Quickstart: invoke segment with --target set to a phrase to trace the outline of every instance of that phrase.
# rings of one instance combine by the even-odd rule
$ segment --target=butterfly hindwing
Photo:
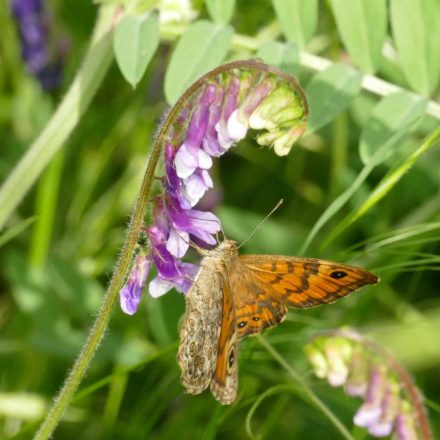
[[[180,330],[180,343],[177,358],[178,363],[181,369],[181,381],[189,394],[199,394],[209,386],[216,367],[216,363],[220,330],[220,324],[222,317],[222,305],[221,276],[217,272],[202,268],[199,272],[189,291],[185,296],[186,307]]]
[[[234,300],[237,323],[238,334],[240,339],[246,336],[259,333],[266,328],[272,327],[283,321],[287,312],[287,308],[282,298],[271,290],[266,284],[259,279],[255,277],[254,273],[244,264],[241,261],[241,256],[235,262],[230,274],[230,284]]]
[[[238,336],[234,304],[228,279],[224,279],[222,286],[222,314],[221,325],[216,366],[212,379],[210,388],[213,395],[221,404],[230,404],[236,399],[238,384]]]

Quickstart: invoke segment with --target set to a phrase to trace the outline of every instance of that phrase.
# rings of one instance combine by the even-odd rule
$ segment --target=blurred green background
[[[437,145],[421,156],[385,198],[323,248],[330,234],[364,202],[390,170],[407,160],[438,125],[439,74],[435,67],[427,88],[411,69],[407,54],[413,52],[413,62],[438,64],[438,55],[426,40],[438,36],[438,8],[435,1],[420,1],[423,19],[429,20],[433,35],[415,35],[421,25],[414,15],[413,46],[405,47],[408,36],[400,36],[395,1],[378,10],[385,11],[384,32],[371,69],[352,53],[362,53],[343,18],[341,1],[314,1],[299,19],[306,29],[304,41],[295,41],[277,8],[281,2],[237,0],[229,20],[234,32],[225,60],[261,56],[270,62],[273,41],[278,40],[282,51],[279,66],[297,74],[310,99],[311,114],[327,122],[313,121],[318,128],[305,135],[286,158],[278,157],[270,150],[258,148],[251,135],[214,164],[213,174],[218,205],[215,209],[229,238],[243,240],[281,197],[285,203],[242,249],[244,253],[298,254],[314,224],[337,197],[355,185],[364,168],[359,147],[374,122],[373,148],[379,148],[384,129],[370,119],[382,98],[380,86],[353,90],[343,106],[345,89],[324,103],[326,82],[319,83],[316,70],[303,54],[313,54],[324,60],[346,64],[410,91],[419,99],[431,99],[431,113],[423,100],[423,111],[401,134],[348,200],[320,230],[306,251],[306,255],[358,264],[380,275],[382,282],[333,305],[311,310],[290,311],[284,324],[263,334],[358,439],[369,438],[361,428],[353,428],[352,417],[361,403],[313,376],[302,350],[310,335],[320,330],[350,325],[387,347],[410,372],[426,398],[434,435],[440,436],[440,302],[439,298],[440,150]],[[113,62],[97,93],[74,131],[9,219],[1,237],[0,276],[0,438],[30,438],[77,355],[95,317],[120,248],[157,124],[167,106],[162,85],[179,37],[188,23],[161,26],[161,42],[135,91],[125,80]],[[250,421],[251,431],[262,438],[340,438],[340,433],[308,400],[296,383],[257,339],[249,338],[240,344],[240,377],[239,400],[231,407],[221,407],[208,392],[198,397],[184,395],[175,358],[178,342],[178,325],[185,306],[181,295],[173,291],[158,300],[145,295],[137,315],[130,317],[115,309],[110,328],[77,395],[56,432],[56,439],[180,439],[249,438],[246,419],[253,404],[267,389],[272,391],[256,410]],[[27,72],[20,56],[20,41],[6,1],[0,5],[0,181],[4,181],[42,130],[66,92],[85,53],[98,6],[70,0],[48,2],[55,33],[70,40],[61,89],[47,94]],[[198,18],[210,20],[213,15],[202,1],[191,4]],[[394,129],[391,119],[405,108],[389,107],[382,125]],[[361,28],[356,16],[347,19],[354,29]],[[428,47],[426,54],[417,51],[417,43]],[[411,12],[411,4],[403,1],[401,7]]]

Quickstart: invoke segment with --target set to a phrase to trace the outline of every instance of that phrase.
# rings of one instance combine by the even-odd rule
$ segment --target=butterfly
[[[238,370],[237,355],[239,341],[246,336],[260,333],[263,329],[275,326],[283,321],[287,313],[287,307],[306,308],[317,306],[324,303],[331,303],[366,285],[376,284],[379,280],[377,276],[360,268],[339,263],[317,259],[269,255],[238,255],[238,248],[235,241],[225,240],[212,250],[205,251],[198,274],[185,297],[186,309],[180,330],[180,343],[176,359],[181,369],[181,382],[189,394],[199,394],[209,387],[216,400],[225,405],[233,403],[237,396],[238,382]]]

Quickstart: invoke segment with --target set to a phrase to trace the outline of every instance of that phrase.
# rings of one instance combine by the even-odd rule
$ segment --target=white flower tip
[[[293,146],[291,143],[290,145],[283,142],[275,142],[274,145],[274,149],[275,153],[279,156],[284,156],[288,155]]]
[[[260,114],[257,112],[255,112],[250,116],[249,121],[249,125],[252,129],[256,129],[257,130],[266,128],[266,119],[262,118]]]
[[[240,121],[239,116],[239,112],[236,108],[229,117],[227,123],[227,128],[229,135],[233,141],[237,142],[243,139],[246,135],[248,127],[246,123]]]
[[[393,422],[379,422],[368,427],[368,431],[372,436],[379,437],[386,437],[390,435],[393,429]]]
[[[173,284],[170,281],[164,280],[157,276],[149,283],[149,291],[150,295],[154,298],[157,298],[164,295],[166,293],[173,288]]]
[[[348,371],[336,371],[338,372],[333,371],[329,371],[327,377],[327,379],[330,385],[334,387],[338,387],[343,385],[346,382],[348,374]]]

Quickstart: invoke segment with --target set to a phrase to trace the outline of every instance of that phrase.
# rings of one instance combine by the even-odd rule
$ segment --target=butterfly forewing
[[[260,332],[264,328],[271,327],[282,321],[287,311],[286,306],[290,307],[301,308],[313,307],[325,303],[331,303],[368,284],[376,284],[379,280],[374,274],[357,267],[316,259],[280,256],[262,255],[243,255],[238,258],[240,276],[233,277],[231,282],[233,291],[237,290],[246,290],[246,295],[234,295],[236,308],[237,324],[240,338]]]

